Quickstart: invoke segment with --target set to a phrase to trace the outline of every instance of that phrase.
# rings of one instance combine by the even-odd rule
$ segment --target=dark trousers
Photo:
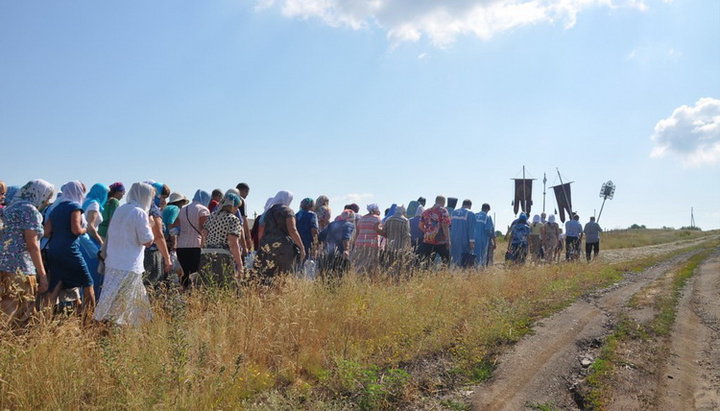
[[[594,257],[592,258],[597,258],[597,256],[599,252],[599,242],[595,242],[591,243],[586,242],[586,248],[585,246],[586,252],[586,257],[587,261],[591,261],[591,252],[594,252]]]
[[[566,260],[573,260],[577,259],[580,253],[580,244],[579,237],[572,237],[568,236],[566,239]]]
[[[441,244],[435,245],[422,242],[418,247],[417,252],[420,257],[427,262],[432,262],[437,254],[441,257],[443,263],[447,264],[449,262],[450,258],[449,248],[447,244]]]
[[[182,268],[183,272],[182,278],[180,279],[181,285],[185,288],[190,286],[189,274],[200,272],[199,271],[201,252],[201,248],[177,248],[176,251],[178,260]]]

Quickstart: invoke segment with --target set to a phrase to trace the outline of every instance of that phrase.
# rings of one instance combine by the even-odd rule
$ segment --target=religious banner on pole
[[[520,209],[527,214],[525,215],[529,215],[531,208],[532,204],[532,183],[533,179],[513,179],[515,184],[515,194],[513,204],[514,213],[517,214],[519,209]]]
[[[552,187],[554,191],[558,206],[558,209],[561,222],[565,223],[565,210],[570,218],[572,214],[572,208],[570,183],[566,183]]]

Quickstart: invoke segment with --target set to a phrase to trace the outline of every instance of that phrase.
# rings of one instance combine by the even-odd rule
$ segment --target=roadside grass
[[[122,409],[278,409],[387,409],[405,406],[491,377],[497,356],[529,332],[534,322],[564,307],[586,292],[618,282],[627,266],[593,262],[488,269],[483,271],[425,271],[406,279],[389,278],[371,279],[350,274],[341,281],[325,283],[291,279],[273,290],[245,289],[241,295],[218,289],[186,296],[174,294],[154,300],[155,319],[140,328],[119,328],[100,325],[84,327],[76,317],[41,320],[21,333],[0,325],[0,409],[75,409],[79,408]],[[663,258],[659,256],[636,263],[637,267],[650,265]],[[462,404],[448,400],[445,406],[462,410]],[[432,364],[425,372],[423,362]]]
[[[605,232],[601,234],[601,245],[603,249],[631,248],[645,246],[667,243],[677,241],[694,239],[713,234],[718,234],[719,230],[708,231],[690,230],[660,229],[628,229],[626,230],[613,230]]]
[[[632,297],[629,306],[636,308],[640,308],[651,305],[657,312],[650,321],[640,322],[626,315],[619,318],[613,333],[606,340],[597,358],[590,367],[590,372],[586,378],[588,389],[583,397],[585,409],[600,410],[605,409],[609,399],[612,382],[612,377],[617,367],[630,364],[618,353],[619,344],[630,341],[640,341],[644,343],[667,338],[671,333],[675,320],[678,305],[684,287],[687,282],[694,274],[697,268],[711,253],[715,252],[720,245],[720,241],[709,241],[692,248],[675,251],[675,255],[695,249],[700,250],[675,271],[670,281],[657,292],[647,295],[646,290],[642,290]]]

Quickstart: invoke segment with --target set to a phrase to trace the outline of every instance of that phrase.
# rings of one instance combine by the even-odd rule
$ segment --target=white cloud
[[[257,0],[257,9],[277,7],[285,17],[304,19],[316,18],[333,27],[348,27],[355,30],[378,27],[386,31],[388,39],[395,45],[402,42],[415,42],[426,36],[434,46],[444,47],[453,43],[458,36],[471,35],[486,40],[499,33],[525,26],[543,23],[553,24],[558,23],[567,29],[575,26],[578,13],[588,8],[602,6],[610,8],[627,7],[645,11],[647,7],[644,0],[373,0]]]
[[[706,97],[698,100],[693,107],[684,105],[674,110],[671,116],[658,122],[655,127],[655,131],[651,138],[656,144],[651,153],[652,157],[662,157],[669,153],[673,153],[680,156],[685,165],[698,166],[706,164],[714,164],[720,162],[720,100]]]
[[[368,193],[350,193],[337,197],[331,198],[331,204],[335,204],[335,207],[341,207],[346,204],[355,203],[361,203],[366,201],[374,197],[374,194]]]

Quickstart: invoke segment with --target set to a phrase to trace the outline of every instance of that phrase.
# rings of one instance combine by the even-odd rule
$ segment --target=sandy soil
[[[576,399],[575,389],[587,373],[587,367],[596,356],[605,337],[610,333],[618,315],[626,311],[626,305],[633,295],[656,280],[669,276],[676,266],[686,261],[694,252],[682,254],[661,263],[641,273],[630,274],[622,281],[609,288],[578,300],[569,307],[538,324],[534,329],[534,333],[519,342],[514,348],[499,359],[499,365],[490,381],[474,389],[470,397],[474,409],[504,409],[513,410],[546,406],[562,409],[579,409]],[[674,390],[683,394],[679,398],[697,397],[712,407],[717,398],[712,395],[718,383],[717,371],[720,360],[719,342],[717,338],[711,340],[704,334],[698,336],[697,346],[708,347],[708,340],[714,344],[712,350],[700,349],[705,366],[700,368],[709,372],[696,372],[694,379],[709,382],[700,384],[703,388],[672,387],[668,387],[667,392]],[[631,249],[604,251],[601,255],[604,261],[618,261],[664,253],[693,245],[709,239],[705,238]],[[718,282],[719,278],[710,276],[698,288],[699,297],[691,299],[697,307],[702,307],[702,315],[695,323],[713,323],[716,328],[720,325],[716,309],[720,300],[716,291],[699,292],[708,288],[707,283]],[[693,349],[678,337],[677,348]],[[668,403],[669,409],[691,409],[696,406],[678,406]],[[703,272],[719,271],[716,266],[711,266]],[[685,358],[685,353],[680,353],[677,358]],[[678,330],[679,337],[686,331]],[[659,401],[665,404],[665,396]],[[675,397],[666,401],[676,401]],[[688,322],[683,319],[679,323]]]

